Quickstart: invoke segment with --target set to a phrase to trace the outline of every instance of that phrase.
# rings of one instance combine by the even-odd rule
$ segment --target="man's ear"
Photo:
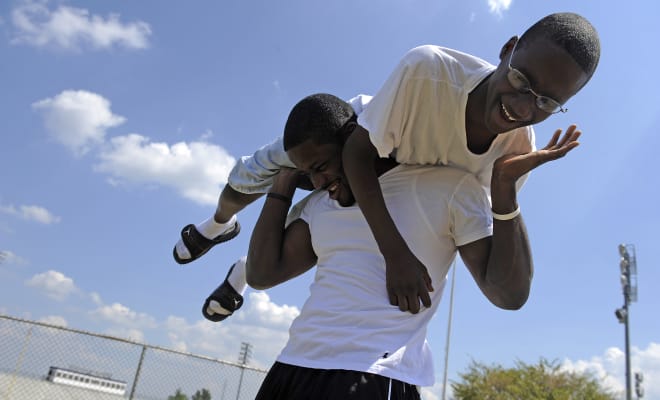
[[[355,131],[359,124],[355,121],[349,121],[342,127],[341,136],[342,143],[346,143],[346,141],[351,134]]]
[[[515,45],[518,41],[520,39],[516,36],[513,36],[504,44],[500,52],[499,57],[500,61],[501,61],[505,60],[508,56],[510,51],[512,51]]]

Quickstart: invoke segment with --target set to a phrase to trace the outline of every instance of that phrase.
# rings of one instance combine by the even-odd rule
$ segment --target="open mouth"
[[[507,120],[510,122],[518,122],[521,121],[517,119],[512,116],[502,102],[501,104],[500,102],[502,113],[506,120]]]
[[[338,190],[340,187],[340,181],[339,179],[329,184],[326,188],[329,194],[329,197],[334,200],[337,200],[340,191]]]

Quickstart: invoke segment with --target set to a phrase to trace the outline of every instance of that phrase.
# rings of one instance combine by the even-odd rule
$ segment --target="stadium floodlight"
[[[617,247],[621,258],[619,263],[620,271],[620,281],[624,297],[624,306],[615,310],[615,315],[620,323],[624,324],[625,328],[625,345],[626,367],[626,400],[632,400],[631,372],[630,363],[630,350],[629,327],[629,322],[630,318],[629,307],[631,303],[637,301],[637,283],[636,258],[634,245],[628,244],[621,244]]]
[[[627,313],[625,309],[623,308],[619,308],[615,310],[615,315],[620,323],[625,323],[626,317],[627,317]]]
[[[643,397],[644,395],[643,381],[644,379],[643,375],[641,372],[637,372],[636,374],[635,372],[635,388],[638,399]]]
[[[241,349],[239,355],[239,362],[241,366],[241,370],[238,387],[237,391],[236,400],[239,400],[242,384],[244,372],[246,366],[251,355],[252,350],[251,349],[252,345],[247,342],[241,342]]]

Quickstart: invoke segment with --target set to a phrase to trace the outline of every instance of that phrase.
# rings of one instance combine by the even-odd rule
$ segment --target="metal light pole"
[[[637,301],[637,278],[635,250],[634,245],[628,244],[620,244],[618,248],[621,257],[620,262],[620,269],[621,273],[620,277],[624,298],[624,303],[623,307],[616,309],[615,314],[619,322],[624,324],[625,328],[625,348],[626,400],[632,400],[631,370],[630,361],[629,317],[629,307],[631,303]]]
[[[441,399],[446,400],[446,393],[448,370],[449,353],[450,347],[451,325],[453,313],[454,295],[455,284],[456,274],[456,262],[455,258],[452,267],[452,279],[450,295],[449,313],[448,315],[447,332],[445,348],[444,369],[442,395]]]
[[[236,399],[237,400],[239,399],[241,390],[242,383],[245,367],[251,355],[251,344],[246,342],[242,342],[240,351],[239,356],[239,362],[241,365],[241,372],[239,382]]]

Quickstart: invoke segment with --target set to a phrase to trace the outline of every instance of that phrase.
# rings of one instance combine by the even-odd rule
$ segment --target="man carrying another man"
[[[295,277],[317,265],[316,274],[308,298],[290,329],[289,340],[261,386],[257,399],[420,399],[416,386],[432,386],[434,378],[432,359],[426,339],[427,325],[438,306],[449,267],[458,252],[484,295],[496,306],[507,309],[519,309],[528,297],[533,271],[529,242],[521,214],[493,221],[487,191],[472,174],[449,167],[400,165],[390,158],[377,159],[375,168],[387,207],[407,244],[428,269],[431,280],[442,283],[431,294],[431,304],[417,313],[402,312],[388,301],[385,262],[366,220],[356,203],[342,167],[343,146],[356,124],[354,111],[347,103],[331,95],[319,94],[306,97],[294,107],[288,118],[283,138],[284,148],[297,169],[283,169],[275,176],[250,242],[246,270],[248,283],[256,289],[266,289]],[[517,209],[516,180],[542,163],[559,158],[574,148],[580,132],[569,132],[560,139],[557,131],[545,148],[528,154],[503,156],[495,161],[490,188],[493,209]],[[302,171],[318,190],[309,197],[296,219],[286,225],[290,204]]]

